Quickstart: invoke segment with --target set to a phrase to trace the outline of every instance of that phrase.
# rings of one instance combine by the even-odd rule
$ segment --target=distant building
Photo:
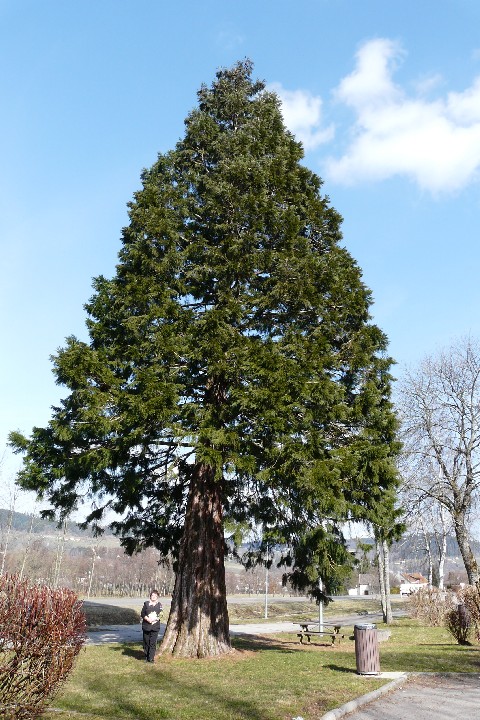
[[[355,596],[366,595],[374,594],[379,592],[379,580],[378,575],[374,573],[370,573],[364,574],[360,573],[358,578],[358,582],[356,587],[348,590],[348,594],[351,596]]]
[[[401,573],[400,591],[400,595],[410,595],[420,589],[428,586],[428,581],[422,574],[418,572],[412,573]]]

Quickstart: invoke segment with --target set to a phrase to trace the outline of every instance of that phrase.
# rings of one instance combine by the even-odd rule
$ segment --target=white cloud
[[[401,57],[402,51],[399,45],[391,40],[380,39],[366,43],[357,54],[357,66],[353,73],[342,80],[336,92],[338,99],[357,109],[395,102],[400,99],[401,92],[394,84],[391,79],[392,67]]]
[[[449,93],[447,100],[447,108],[452,118],[460,125],[469,126],[480,122],[480,77],[477,77],[472,86],[462,93]]]
[[[358,52],[356,68],[350,75],[343,79],[335,92],[336,99],[352,108],[357,116],[350,145],[342,157],[328,160],[327,171],[332,179],[347,184],[353,184],[367,179],[381,180],[398,175],[404,175],[414,180],[421,188],[434,193],[458,190],[477,179],[480,167],[480,77],[462,93],[450,92],[445,97],[430,101],[423,96],[427,86],[421,85],[421,95],[410,97],[393,79],[393,72],[403,56],[402,48],[398,44],[386,39],[377,39],[362,46]]]
[[[443,79],[441,75],[437,74],[432,74],[421,77],[415,81],[414,86],[416,91],[419,96],[428,95],[432,91],[443,83]]]
[[[322,127],[322,99],[304,90],[287,91],[278,83],[268,85],[280,98],[282,106],[282,112],[285,124],[289,129],[303,145],[306,151],[317,148],[320,144],[330,141],[333,137],[334,129],[332,125],[326,128]]]

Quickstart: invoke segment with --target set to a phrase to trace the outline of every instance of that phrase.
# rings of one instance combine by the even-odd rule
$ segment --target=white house
[[[352,596],[368,595],[373,594],[378,592],[378,588],[379,582],[378,576],[374,574],[359,574],[358,582],[356,587],[348,590],[348,594]]]
[[[428,581],[421,573],[415,572],[417,573],[402,573],[401,576],[400,591],[400,595],[410,595],[416,592],[422,588],[428,587]]]

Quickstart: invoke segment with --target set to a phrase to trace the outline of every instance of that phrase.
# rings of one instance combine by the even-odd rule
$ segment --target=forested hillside
[[[31,532],[37,535],[50,535],[58,530],[55,522],[45,519],[35,514],[33,525],[32,524],[32,515],[20,512],[13,511],[11,520],[10,521],[11,510],[0,508],[0,532],[11,524],[12,529],[21,532]],[[72,536],[87,537],[91,536],[91,531],[82,530],[77,523],[70,521],[66,525],[67,535]]]

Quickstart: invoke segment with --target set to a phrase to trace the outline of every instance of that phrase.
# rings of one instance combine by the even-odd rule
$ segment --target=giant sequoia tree
[[[17,481],[49,501],[58,518],[71,512],[81,502],[90,502],[89,523],[99,523],[106,507],[119,514],[113,525],[129,553],[148,545],[175,559],[177,579],[162,649],[180,655],[206,656],[230,650],[224,574],[224,522],[263,528],[264,542],[282,545],[285,572],[295,586],[315,592],[321,573],[327,593],[332,591],[347,556],[338,524],[347,518],[364,519],[395,481],[391,458],[396,451],[395,422],[390,403],[390,359],[385,356],[386,337],[369,320],[370,293],[361,280],[361,271],[341,243],[340,216],[320,193],[321,179],[301,165],[302,149],[283,124],[278,97],[253,80],[249,61],[218,72],[213,86],[200,88],[197,106],[186,119],[184,138],[142,175],[142,186],[129,206],[129,225],[124,229],[116,276],[94,280],[94,295],[87,305],[89,344],[70,337],[54,359],[54,375],[69,391],[46,428],[34,428],[30,438],[13,432],[10,443],[26,457]]]

